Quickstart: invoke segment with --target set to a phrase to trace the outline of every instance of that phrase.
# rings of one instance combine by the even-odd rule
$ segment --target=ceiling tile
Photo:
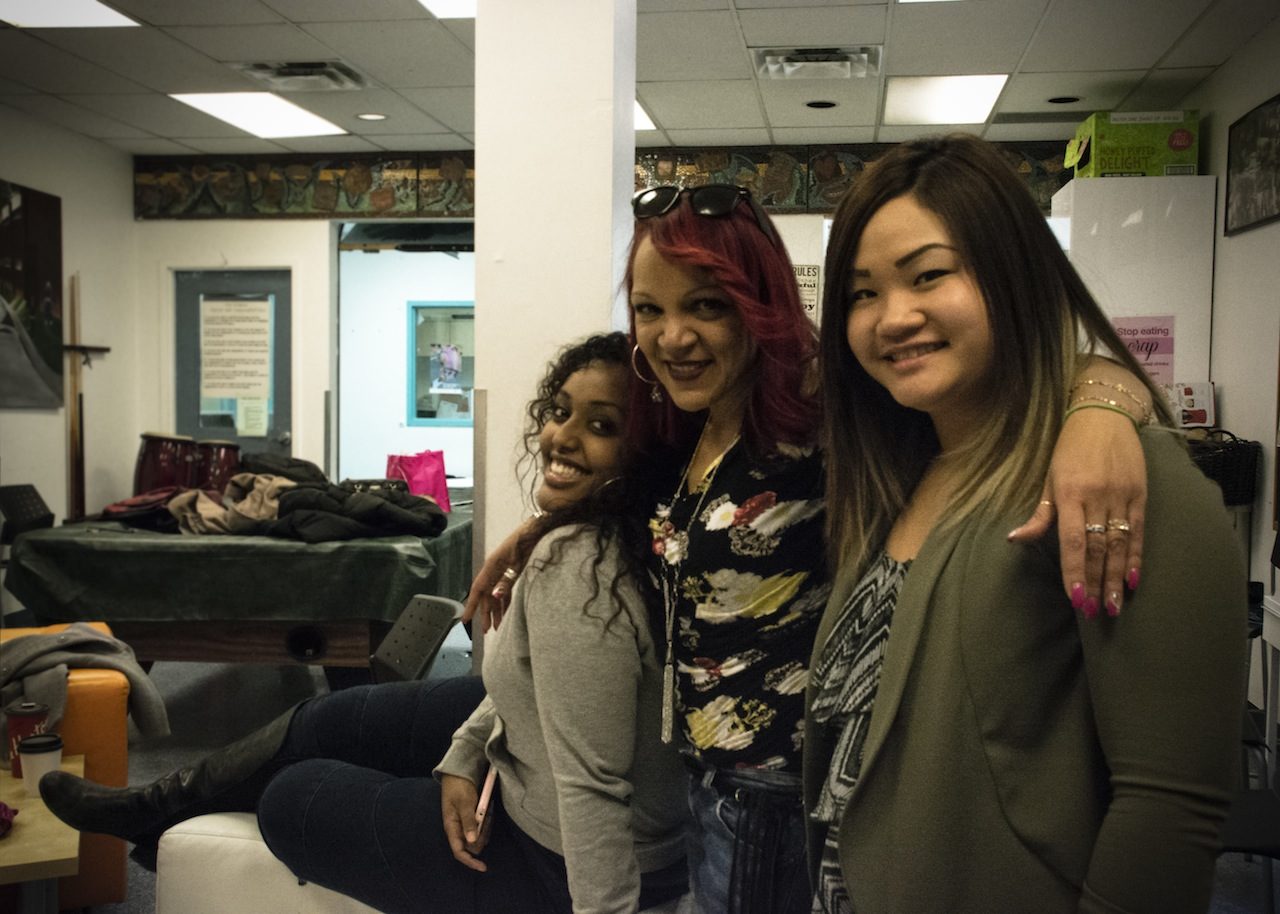
[[[355,136],[343,136],[341,137],[319,137],[285,138],[273,140],[282,148],[292,152],[315,153],[334,153],[378,152],[383,151],[381,147],[361,137]]]
[[[244,137],[248,134],[224,122],[161,94],[131,95],[88,95],[66,94],[66,100],[160,136],[179,139],[186,137]]]
[[[1171,52],[1159,61],[1162,68],[1184,68],[1220,65],[1266,25],[1280,15],[1280,4],[1273,0],[1219,0],[1207,15],[1203,15],[1178,41]]]
[[[264,0],[275,10],[286,18],[298,22],[331,22],[429,19],[430,15],[422,5],[414,0],[330,0]]]
[[[881,83],[875,79],[852,80],[829,80],[761,81],[760,86],[769,127],[833,127],[874,125]],[[814,100],[836,101],[836,107],[827,109],[809,109],[805,103]]]
[[[875,130],[873,126],[858,127],[819,128],[813,127],[781,128],[775,127],[772,132],[775,143],[779,145],[838,144],[870,143],[874,141]]]
[[[886,6],[870,6],[839,6],[810,8],[802,10],[776,9],[744,10],[739,13],[739,19],[748,47],[839,46],[862,44],[882,44],[885,38]]]
[[[754,80],[726,80],[718,81],[656,82],[637,84],[637,96],[658,126],[666,130],[700,128],[749,127],[763,128],[763,118]]]
[[[475,19],[450,19],[441,21],[441,25],[451,34],[460,41],[469,49],[474,52],[475,46]]]
[[[753,76],[750,58],[743,45],[734,16],[730,13],[709,11],[647,14],[638,15],[637,34],[637,81],[644,82],[679,80],[745,79]]]
[[[1047,72],[1149,68],[1155,64],[1213,0],[1058,0],[1050,8],[1022,62],[1021,72]]]
[[[152,134],[55,97],[47,95],[0,96],[0,101],[71,130],[95,138],[117,138],[148,137]]]
[[[203,2],[178,2],[173,0],[111,0],[110,6],[129,17],[155,26],[212,24],[227,25],[268,23],[281,21],[281,17],[259,0],[219,0],[215,3]]]
[[[637,13],[666,12],[704,10],[723,10],[731,7],[729,0],[637,0]]]
[[[684,129],[667,131],[671,144],[676,146],[771,146],[769,132],[762,127],[753,129]]]
[[[429,117],[404,98],[389,90],[370,89],[359,91],[310,92],[284,94],[288,100],[326,119],[350,132],[363,135],[378,134],[415,134],[448,132],[450,128]],[[355,116],[362,113],[381,113],[388,117],[383,121],[361,121]]]
[[[136,155],[164,156],[173,155],[191,155],[197,153],[194,149],[181,143],[172,140],[157,138],[142,138],[140,139],[110,139],[103,141],[107,144]]]
[[[406,21],[402,22],[366,22],[305,24],[306,31],[334,49],[340,56],[390,88],[474,86],[474,56],[436,21]]]
[[[1183,107],[1183,100],[1215,70],[1211,67],[1195,68],[1159,69],[1151,71],[1146,78],[1124,101],[1120,108],[1127,111],[1160,110],[1177,109]]]
[[[648,148],[670,146],[671,142],[666,136],[665,132],[658,130],[644,130],[635,132],[635,144],[637,148]]]
[[[760,8],[787,8],[795,10],[801,8],[855,5],[884,5],[887,0],[734,0],[733,5],[740,10]]]
[[[1018,124],[993,124],[987,127],[983,137],[992,142],[1060,141],[1064,143],[1075,135],[1076,125],[1068,123],[1020,123]]]
[[[244,62],[261,61],[309,61],[331,59],[337,55],[333,50],[292,24],[282,23],[253,26],[206,26],[178,27],[165,29],[169,35],[216,60]]]
[[[1145,70],[1080,73],[1032,73],[1015,75],[1009,79],[998,102],[996,112],[1038,112],[1070,110],[1088,112],[1113,109],[1134,89],[1146,74]],[[1065,104],[1050,104],[1048,98],[1056,96],[1078,96],[1081,101]]]
[[[270,140],[251,137],[242,138],[189,138],[182,140],[183,144],[191,147],[199,153],[219,155],[264,154],[276,154],[289,151],[286,147]]]
[[[455,131],[466,133],[474,130],[475,122],[474,87],[469,87],[455,88],[418,89],[410,88],[401,90],[399,93],[442,124]]]
[[[422,134],[420,135],[381,135],[369,138],[385,150],[401,152],[416,151],[445,151],[466,150],[474,148],[473,143],[455,134]]]
[[[39,40],[28,33],[13,29],[0,29],[0,76],[17,80],[39,90],[56,94],[83,92],[106,93],[134,93],[144,91],[144,87],[107,70]]]
[[[1015,69],[1026,45],[1035,33],[1048,0],[988,0],[984,2],[899,4],[894,7],[890,35],[884,51],[884,71],[889,75],[962,75],[1010,73]]]
[[[257,88],[240,73],[188,47],[174,38],[156,29],[53,29],[39,30],[41,35],[52,44],[154,90],[167,93],[242,91]]]

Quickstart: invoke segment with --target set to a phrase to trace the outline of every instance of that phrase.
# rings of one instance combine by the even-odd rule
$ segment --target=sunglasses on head
[[[739,186],[723,184],[711,184],[688,188],[684,188],[668,185],[645,189],[634,194],[632,202],[633,213],[636,219],[654,218],[664,215],[675,207],[682,196],[688,196],[693,211],[699,215],[709,217],[727,217],[739,203],[746,201],[759,228],[773,246],[779,248],[780,242],[766,214],[748,190]]]

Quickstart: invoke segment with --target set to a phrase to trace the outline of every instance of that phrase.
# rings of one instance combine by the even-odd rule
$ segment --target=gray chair
[[[390,630],[370,658],[370,667],[374,682],[410,681],[425,678],[451,629],[461,618],[465,607],[458,601],[438,596],[416,595],[405,607]]]

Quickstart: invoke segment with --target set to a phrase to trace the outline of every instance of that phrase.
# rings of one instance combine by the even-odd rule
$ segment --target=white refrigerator
[[[1052,197],[1052,217],[1069,220],[1069,228],[1058,233],[1067,246],[1070,259],[1105,312],[1113,318],[1172,318],[1171,322],[1152,321],[1152,325],[1171,326],[1173,371],[1172,382],[1206,382],[1209,378],[1216,198],[1215,176],[1178,176],[1174,177],[1117,177],[1074,179]],[[1144,352],[1134,351],[1142,362]]]

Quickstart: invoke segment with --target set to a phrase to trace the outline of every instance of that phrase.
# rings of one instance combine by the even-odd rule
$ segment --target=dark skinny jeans
[[[298,878],[333,889],[389,914],[436,912],[443,914],[483,914],[518,910],[532,914],[570,914],[572,909],[563,858],[533,841],[508,819],[495,792],[491,837],[481,856],[489,870],[481,874],[455,861],[443,831],[440,787],[430,773],[450,747],[452,735],[482,700],[484,687],[476,676],[351,688],[305,702],[297,710],[277,759],[282,765],[265,789],[258,803],[258,823],[268,847]],[[678,867],[647,875],[642,907],[682,893],[683,863]]]

